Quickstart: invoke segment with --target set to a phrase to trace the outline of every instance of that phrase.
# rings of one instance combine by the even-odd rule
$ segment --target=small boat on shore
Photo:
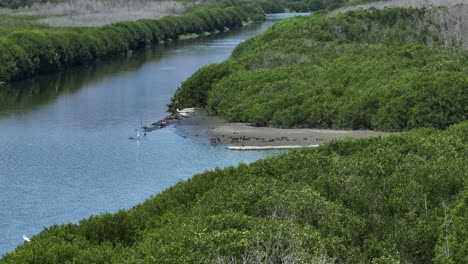
[[[181,110],[177,109],[175,110],[177,111],[179,115],[185,116],[189,116],[188,115],[195,112],[197,110],[194,108],[185,108]]]
[[[281,146],[230,146],[226,147],[227,149],[232,150],[239,150],[237,151],[246,150],[278,150],[291,149],[309,147],[317,147],[320,145],[283,145]]]

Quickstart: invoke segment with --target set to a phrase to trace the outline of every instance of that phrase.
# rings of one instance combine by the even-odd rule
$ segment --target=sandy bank
[[[334,140],[348,137],[355,138],[363,138],[388,135],[393,133],[362,130],[355,130],[351,131],[343,130],[321,129],[283,129],[267,127],[254,127],[244,123],[227,123],[218,117],[214,116],[209,116],[199,112],[175,125],[189,133],[193,131],[189,136],[206,137],[207,143],[211,144],[215,146],[222,145],[247,146],[302,146],[317,145]]]

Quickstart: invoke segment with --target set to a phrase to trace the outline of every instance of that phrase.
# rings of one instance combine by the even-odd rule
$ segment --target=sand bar
[[[284,145],[282,146],[230,146],[226,147],[227,149],[232,150],[237,150],[241,151],[248,150],[272,150],[291,149],[308,147],[317,147],[320,145],[307,145],[303,146],[299,145]]]
[[[329,141],[340,139],[348,137],[355,138],[363,138],[390,135],[395,133],[364,130],[344,130],[322,129],[284,129],[268,127],[255,127],[245,123],[229,123],[225,122],[219,117],[207,115],[197,109],[197,112],[181,122],[177,125],[187,133],[187,136],[206,137],[208,143],[214,146],[225,145],[243,147],[245,148],[229,148],[235,150],[243,150],[278,149],[277,146],[282,146],[282,148],[287,149],[308,146],[316,146]]]

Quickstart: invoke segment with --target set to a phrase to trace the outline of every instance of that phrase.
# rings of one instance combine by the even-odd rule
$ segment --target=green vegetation
[[[337,7],[345,5],[348,1],[344,0],[280,1],[259,1],[249,2],[241,0],[224,0],[213,3],[202,3],[202,5],[192,7],[190,11],[181,16],[168,16],[158,20],[144,19],[132,22],[119,22],[99,28],[89,27],[80,28],[50,27],[38,22],[39,16],[0,15],[0,78],[0,82],[12,81],[27,78],[42,73],[55,72],[71,66],[83,64],[105,56],[124,54],[131,50],[138,49],[164,41],[179,38],[183,39],[198,36],[203,33],[222,31],[226,28],[239,27],[249,21],[264,20],[264,13],[284,12],[288,10],[297,11],[306,11]],[[13,0],[15,1],[4,1],[0,7],[6,7],[15,8],[48,1]],[[60,3],[63,1],[57,0],[49,3]],[[105,3],[111,7],[112,0]],[[89,2],[90,7],[97,4]],[[80,4],[86,6],[85,2]]]
[[[280,22],[263,34],[239,45],[228,61],[202,69],[182,84],[172,99],[169,109],[195,106],[204,107],[230,121],[250,122],[259,126],[370,129],[393,131],[407,130],[420,127],[444,128],[466,119],[468,96],[468,52],[440,47],[444,40],[439,35],[442,27],[434,24],[428,10],[395,8],[371,12],[363,11],[350,12],[332,17],[321,15],[294,18]]]
[[[413,130],[382,138],[334,141],[314,149],[301,149],[246,165],[206,172],[174,186],[131,209],[91,217],[78,223],[49,227],[0,261],[6,263],[346,263],[468,263],[468,173],[468,122],[466,116],[468,81],[467,52],[440,46],[446,43],[439,34],[443,27],[434,23],[428,10],[408,9],[386,9],[372,12],[360,11],[329,17],[322,15],[290,19],[279,23],[263,34],[238,46],[229,60],[203,68],[183,83],[172,99],[169,108],[201,106],[230,120],[284,127],[366,128],[388,130]],[[28,32],[16,32],[0,40],[0,56],[4,72],[14,74],[30,66],[39,71],[52,71],[61,65],[84,63],[82,55],[79,60],[70,51],[92,58],[139,48],[188,33],[223,30],[226,25],[237,25],[252,13],[233,8],[229,12],[225,9],[195,10],[183,18],[168,18],[115,24],[98,29],[82,29],[78,32],[33,30]],[[39,51],[61,43],[64,57]],[[15,49],[10,43],[29,43]],[[60,34],[66,34],[72,40],[63,40]]]
[[[406,130],[423,127],[431,127],[380,139],[337,141],[314,150],[302,150],[216,174],[214,191],[196,198],[195,205],[207,210],[215,204],[222,204],[208,212],[223,216],[223,229],[206,227],[217,238],[232,235],[224,244],[238,246],[230,252],[223,247],[211,247],[209,262],[242,261],[246,262],[355,263],[468,263],[467,224],[468,184],[467,148],[468,54],[456,48],[462,42],[458,39],[444,39],[444,30],[449,30],[442,16],[432,19],[430,10],[406,9],[386,9],[372,12],[356,11],[332,17],[318,15],[288,19],[275,25],[265,33],[238,46],[229,60],[203,68],[184,82],[173,97],[169,108],[195,106],[204,107],[230,121],[250,122],[260,126]],[[226,224],[256,217],[252,222],[261,224],[241,228]],[[433,163],[438,155],[450,157],[453,153],[457,158]],[[433,127],[442,129],[458,123],[442,132],[436,132]],[[219,180],[228,173],[229,180]],[[211,216],[205,210],[199,214]],[[211,195],[215,199],[204,198]]]
[[[245,21],[263,19],[264,17],[260,10],[249,4],[245,4],[240,7],[215,7],[209,8],[199,7],[184,15],[164,17],[158,20],[141,20],[129,22],[120,22],[98,28],[81,28],[77,29],[63,28],[46,28],[32,22],[28,24],[15,24],[10,27],[4,27],[3,35],[0,39],[0,81],[9,81],[27,78],[36,74],[59,71],[70,66],[83,64],[107,56],[126,53],[131,50],[136,50],[165,41],[171,40],[187,34],[201,34],[205,32],[223,31],[227,28],[240,27]],[[35,26],[27,28],[28,25]]]
[[[13,252],[3,258],[2,263],[218,263],[234,261],[248,263],[282,263],[287,260],[302,263],[313,263],[320,260],[328,262],[349,263],[464,263],[468,257],[466,249],[467,221],[468,121],[444,130],[424,129],[381,138],[335,141],[315,149],[304,149],[262,160],[252,164],[212,171],[197,175],[185,182],[181,182],[130,210],[92,217],[75,224],[49,227]]]

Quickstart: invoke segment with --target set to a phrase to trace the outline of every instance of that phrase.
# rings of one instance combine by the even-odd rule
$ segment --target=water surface
[[[177,87],[200,67],[225,60],[237,44],[263,31],[285,15],[277,15],[275,19],[259,24],[252,25],[244,29],[195,40],[178,42],[136,53],[132,56],[105,60],[86,66],[74,68],[62,73],[38,77],[28,80],[6,85],[0,88],[0,254],[10,251],[22,243],[22,235],[34,236],[46,226],[70,222],[75,223],[86,217],[103,212],[113,212],[121,208],[129,208],[174,184],[206,170],[241,163],[248,163],[276,152],[238,152],[210,146],[207,138],[186,136],[191,132],[175,126],[152,132],[141,141],[127,139],[141,123],[149,124],[166,116],[166,106]]]

